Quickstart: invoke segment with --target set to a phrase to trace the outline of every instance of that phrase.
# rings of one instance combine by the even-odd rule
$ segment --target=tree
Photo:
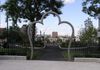
[[[98,33],[100,30],[100,0],[84,0],[82,4],[83,8],[83,12],[93,17],[98,18],[99,22],[99,24],[98,22],[99,26]],[[100,37],[98,37],[99,45],[100,47]]]
[[[93,17],[97,17],[98,15],[99,13],[100,15],[100,0],[84,0],[82,4],[83,8],[83,10],[82,11],[87,14]]]
[[[7,14],[9,19],[10,17],[14,23],[15,24],[17,24],[17,20],[20,20],[20,18],[26,19],[32,22],[38,20],[40,20],[43,14],[46,12],[51,10],[59,14],[61,14],[60,8],[63,6],[63,1],[59,0],[7,0],[5,4],[0,6],[2,10],[3,8],[6,12],[6,16]]]
[[[96,39],[97,35],[97,31],[96,30],[93,26],[92,22],[90,18],[88,18],[85,22],[84,20],[85,25],[85,29],[84,27],[80,32],[79,36],[81,44],[82,43],[84,44],[82,45],[87,45],[88,43],[88,45],[92,43],[93,43],[93,39]]]
[[[19,15],[19,10],[20,10],[17,5],[17,3],[16,5],[17,0],[7,0],[5,4],[0,6],[0,8],[2,11],[6,11],[6,19],[10,18],[8,19],[13,21],[12,24],[14,26],[18,25],[17,24],[17,22]]]
[[[8,36],[9,34],[8,39],[9,43],[14,43],[12,44],[17,43],[22,43],[23,41],[21,34],[22,36],[22,34],[19,28],[18,27],[14,28],[15,27],[10,27],[8,30]]]
[[[61,14],[61,10],[60,9],[63,5],[63,1],[61,0],[7,0],[5,4],[1,6],[1,9],[4,9],[6,12],[6,16],[7,14],[8,18],[11,18],[15,25],[16,24],[17,24],[18,19],[20,22],[22,17],[24,19],[26,20],[29,20],[31,22],[37,21],[41,19],[42,15],[46,12],[50,11],[51,10],[59,14]],[[35,39],[35,34],[36,28],[36,24],[34,24],[33,27],[33,45],[34,47],[35,41],[34,42]]]

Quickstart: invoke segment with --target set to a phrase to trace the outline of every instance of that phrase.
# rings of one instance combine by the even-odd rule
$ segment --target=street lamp
[[[98,14],[98,33],[99,45],[100,47],[100,14]]]
[[[98,30],[100,33],[100,14],[98,14]]]
[[[9,32],[8,34],[8,14],[6,18],[7,28],[7,47],[9,47],[9,43],[8,38],[9,34],[8,36]]]
[[[96,35],[92,34],[92,47],[94,43],[94,38],[95,36]]]

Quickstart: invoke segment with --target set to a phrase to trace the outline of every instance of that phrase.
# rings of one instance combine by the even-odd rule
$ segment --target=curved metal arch
[[[68,60],[72,59],[71,58],[70,53],[71,44],[74,37],[74,28],[72,24],[67,21],[62,21],[62,22],[57,25],[59,25],[65,23],[69,25],[72,29],[72,33],[70,39],[68,46]]]
[[[48,12],[47,12],[43,15],[41,19],[41,23],[43,23],[43,21],[44,17],[48,14],[55,14],[58,18],[60,24],[61,22],[60,16],[55,12],[51,11],[50,11]]]
[[[32,36],[32,25],[38,23],[42,24],[43,26],[43,21],[44,17],[48,14],[55,14],[58,18],[59,22],[58,25],[65,23],[71,26],[72,30],[72,32],[70,40],[68,47],[68,58],[70,61],[70,49],[73,37],[74,37],[74,28],[72,24],[66,21],[61,21],[60,17],[56,12],[50,11],[48,12],[46,12],[42,17],[40,21],[35,21],[30,23],[28,27],[28,30],[27,31],[30,43],[31,49],[31,54],[30,59],[32,59],[33,55],[33,49]]]
[[[71,29],[72,27],[72,32],[71,37],[73,37],[75,32],[74,33],[74,28],[72,24],[70,22],[66,21],[61,21],[58,25],[66,23],[66,24],[70,25]]]
[[[32,30],[32,25],[37,23],[44,24],[38,21],[33,21],[35,22],[30,22],[30,23],[27,30],[29,40],[31,48],[31,54],[30,59],[32,59],[33,55],[33,49],[32,36],[32,32],[33,28]]]

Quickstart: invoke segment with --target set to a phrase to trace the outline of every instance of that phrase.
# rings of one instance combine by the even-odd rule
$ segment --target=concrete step
[[[26,60],[26,56],[16,56],[4,55],[0,55],[0,60]]]
[[[100,62],[100,58],[83,58],[79,57],[81,58],[74,58],[74,61],[77,62]]]

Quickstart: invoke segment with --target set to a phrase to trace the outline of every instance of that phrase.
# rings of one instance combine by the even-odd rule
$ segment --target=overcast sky
[[[62,13],[60,16],[62,21],[67,21],[71,23],[72,23],[73,27],[74,25],[75,31],[75,35],[77,35],[79,30],[80,30],[80,28],[84,27],[84,22],[89,16],[86,14],[82,12],[82,7],[81,3],[82,5],[82,0],[64,0],[64,2],[65,6],[61,9]],[[46,34],[50,34],[54,31],[57,31],[59,35],[70,35],[71,34],[71,30],[70,26],[69,26],[66,24],[65,24],[58,26],[58,18],[56,17],[54,17],[52,15],[48,16],[45,20],[44,18],[44,25],[37,24],[37,29],[39,30],[37,30],[39,34],[40,30],[41,30],[43,34],[45,31]],[[0,24],[1,22],[0,27],[6,27],[5,18],[5,14],[0,12]],[[97,28],[98,22],[99,21],[95,19],[91,17],[90,17],[92,20],[93,21],[93,25]],[[26,24],[28,23],[24,23],[22,24],[20,23],[17,24],[21,27],[23,24]],[[0,0],[1,1],[1,5],[5,0]],[[10,23],[9,25],[11,25]]]

